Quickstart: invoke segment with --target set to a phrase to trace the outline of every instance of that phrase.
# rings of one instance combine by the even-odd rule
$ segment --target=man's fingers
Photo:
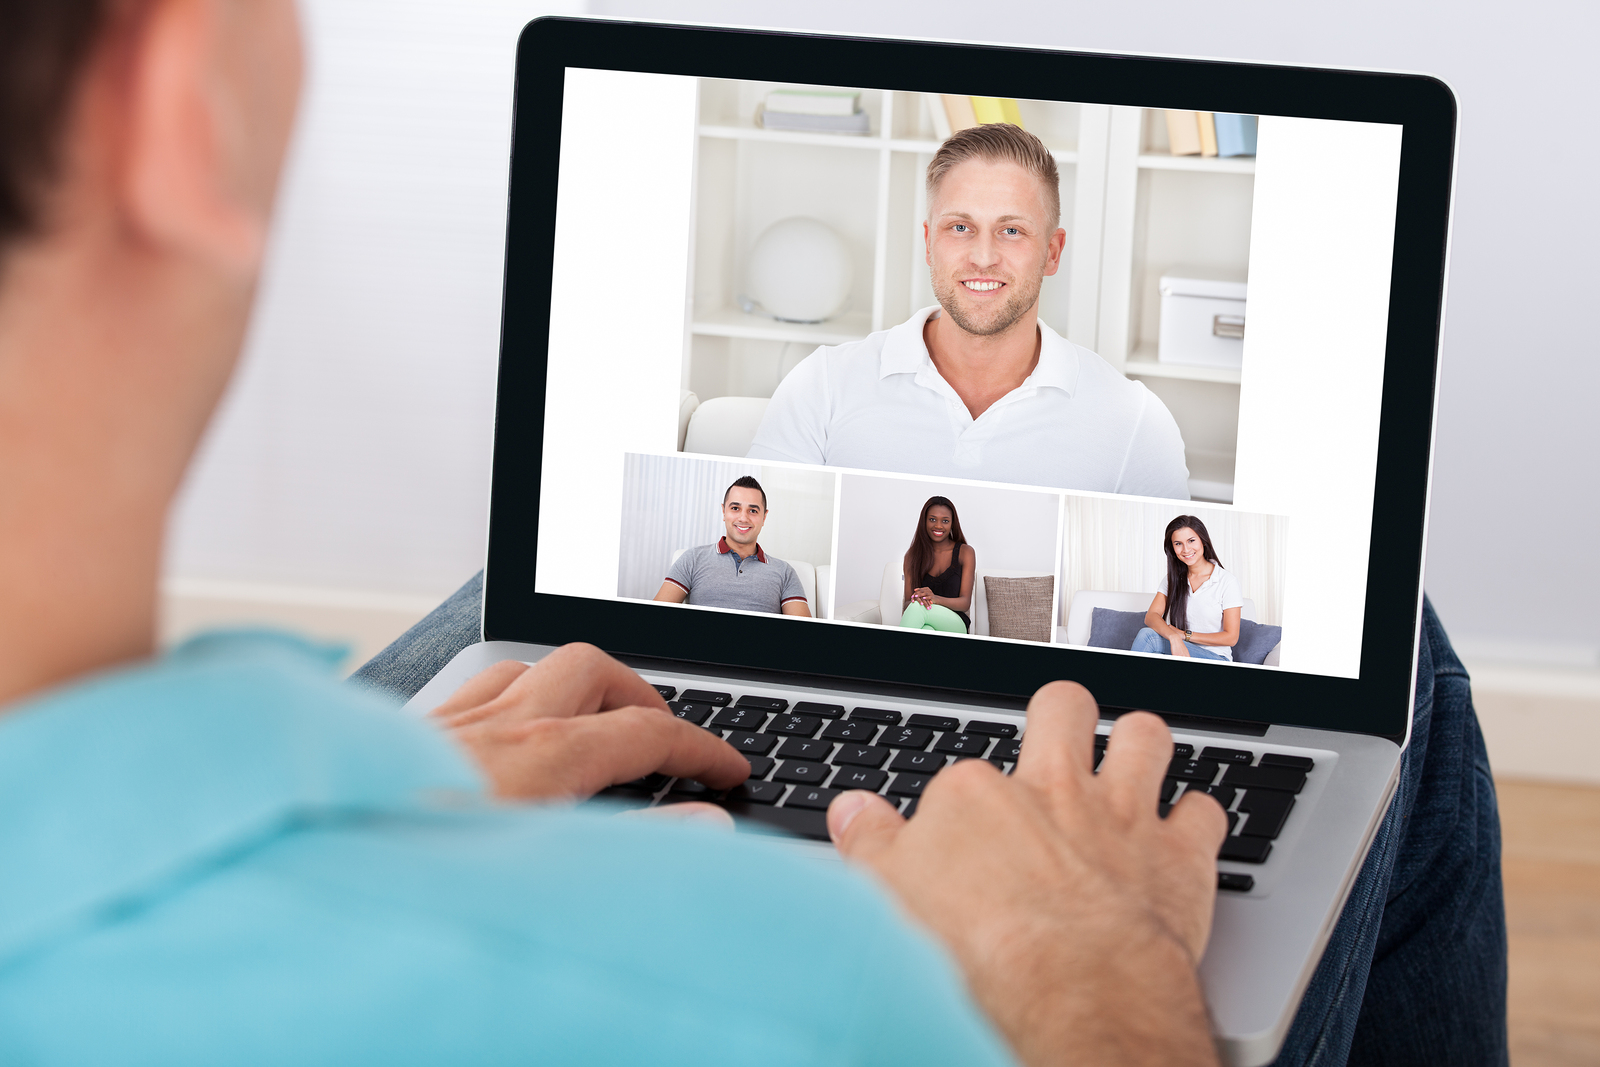
[[[529,669],[529,665],[515,660],[507,660],[496,663],[473,677],[461,686],[432,712],[433,716],[446,719],[460,712],[489,702],[500,696],[508,686]]]
[[[1111,801],[1124,812],[1152,810],[1158,801],[1160,786],[1172,758],[1173,748],[1170,731],[1163,720],[1150,712],[1131,712],[1120,717],[1114,726],[1099,771],[1098,780],[1110,796]]]
[[[826,814],[830,835],[840,852],[848,859],[872,865],[876,857],[891,845],[905,825],[905,820],[887,800],[875,794],[853,789],[834,798]]]
[[[629,706],[654,708],[666,711],[666,704],[658,691],[627,667],[590,644],[570,644],[556,650],[512,681],[498,697],[486,704],[465,709],[451,721],[451,726],[509,712],[525,718],[572,717]]]
[[[1172,808],[1165,824],[1202,848],[1208,857],[1214,857],[1225,839],[1228,831],[1228,818],[1221,805],[1215,798],[1205,794],[1187,790]]]
[[[1077,683],[1058,681],[1047,684],[1035,693],[1027,707],[1027,727],[1015,771],[1016,777],[1041,787],[1063,784],[1093,771],[1093,729],[1098,719],[1098,707],[1089,692]]]
[[[592,716],[585,716],[560,724],[562,758],[577,795],[590,795],[607,786],[655,773],[694,779],[716,789],[730,788],[749,777],[750,764],[741,753],[713,734],[687,722],[648,708],[630,707]]]

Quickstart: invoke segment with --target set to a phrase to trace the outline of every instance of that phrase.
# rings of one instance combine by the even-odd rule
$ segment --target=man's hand
[[[1221,807],[1210,797],[1186,795],[1164,821],[1157,814],[1158,790],[1173,750],[1170,733],[1157,716],[1134,712],[1117,721],[1099,775],[1092,773],[1096,704],[1083,687],[1059,681],[1040,690],[1028,707],[1028,728],[1018,764],[1009,780],[984,760],[963,760],[939,773],[928,786],[913,820],[906,821],[882,798],[861,791],[842,794],[828,811],[830,830],[844,856],[871,869],[954,953],[978,1002],[1029,1067],[1061,1063],[1196,1065],[1217,1062],[1195,970],[1209,935],[1216,881],[1215,858],[1227,827]]]
[[[497,796],[519,799],[581,799],[609,786],[656,772],[699,780],[715,789],[729,788],[748,778],[749,763],[737,750],[707,731],[673,716],[658,692],[634,672],[591,645],[572,644],[560,648],[532,667],[516,661],[501,662],[472,678],[432,714],[463,744],[489,777]]]

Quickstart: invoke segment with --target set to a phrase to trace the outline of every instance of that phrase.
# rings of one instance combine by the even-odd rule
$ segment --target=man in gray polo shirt
[[[811,613],[798,575],[788,563],[766,554],[756,541],[769,513],[765,493],[756,478],[743,475],[726,490],[721,511],[726,533],[717,544],[688,549],[675,561],[654,600],[810,617]]]

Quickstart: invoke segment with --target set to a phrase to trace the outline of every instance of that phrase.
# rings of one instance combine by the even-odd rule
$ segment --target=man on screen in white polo
[[[1011,124],[987,124],[961,131],[944,142],[927,171],[926,259],[938,305],[920,310],[905,323],[857,342],[817,349],[778,385],[747,455],[753,458],[1181,499],[1189,497],[1183,439],[1167,407],[1141,384],[1124,377],[1095,353],[1067,341],[1037,318],[1042,279],[1058,271],[1067,235],[1060,227],[1059,178],[1054,158],[1038,138]]]
[[[726,489],[721,511],[726,535],[716,544],[688,549],[674,563],[653,600],[809,617],[811,613],[801,581],[789,563],[763,552],[757,540],[769,514],[764,490],[754,477],[742,476]]]

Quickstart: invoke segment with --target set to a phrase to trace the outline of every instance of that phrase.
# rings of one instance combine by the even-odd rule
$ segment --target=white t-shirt
[[[974,420],[960,397],[934,366],[923,339],[923,325],[938,306],[922,309],[901,325],[849,344],[818,348],[780,382],[747,454],[750,458],[1180,499],[1189,499],[1184,442],[1165,404],[1140,383],[1126,378],[1091,351],[1066,341],[1041,321],[1041,349],[1034,373]]]
[[[1217,633],[1223,630],[1223,612],[1229,608],[1243,607],[1242,589],[1237,578],[1220,566],[1214,564],[1212,573],[1198,590],[1191,589],[1186,608],[1187,629],[1195,633]],[[1232,660],[1232,648],[1227,646],[1201,645],[1208,650]],[[1155,592],[1163,595],[1167,594],[1166,579],[1164,575]]]

